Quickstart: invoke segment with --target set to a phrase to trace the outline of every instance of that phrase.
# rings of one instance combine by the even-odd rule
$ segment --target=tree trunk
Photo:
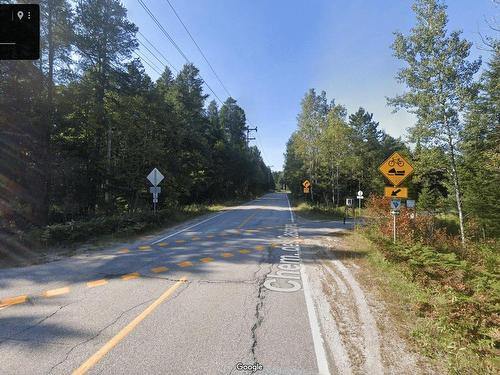
[[[336,206],[338,209],[339,205],[340,198],[339,191],[340,191],[339,186],[339,167],[337,163],[336,176],[336,181],[337,195]]]
[[[47,31],[48,53],[47,102],[47,117],[43,128],[42,139],[42,174],[41,188],[40,195],[40,203],[38,215],[38,221],[40,225],[44,225],[48,224],[50,200],[51,170],[51,160],[50,146],[51,128],[54,122],[54,61],[55,51],[53,30],[54,18],[54,0],[47,1]]]
[[[455,191],[455,196],[459,219],[460,233],[462,245],[465,249],[465,236],[463,214],[462,210],[461,193],[460,186],[458,178],[458,174],[456,164],[452,133],[448,123],[446,113],[444,116],[444,124],[447,131],[448,143],[450,150],[450,164],[452,173],[452,177]]]
[[[458,178],[458,174],[456,166],[455,154],[454,147],[452,142],[451,135],[448,136],[449,140],[451,163],[452,177],[455,191],[455,195],[458,213],[459,218],[460,234],[461,238],[462,246],[465,247],[465,235],[463,214],[462,207],[460,186]]]

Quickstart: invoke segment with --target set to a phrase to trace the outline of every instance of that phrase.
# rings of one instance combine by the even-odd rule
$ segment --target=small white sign
[[[147,178],[151,183],[153,186],[157,186],[164,178],[164,177],[161,173],[157,168],[154,168],[147,177]]]
[[[359,190],[357,193],[358,196],[363,196],[363,191]]]
[[[407,200],[406,203],[406,207],[409,208],[415,208],[415,200]]]
[[[346,206],[348,207],[352,207],[353,205],[353,199],[351,198],[347,198],[346,201]]]

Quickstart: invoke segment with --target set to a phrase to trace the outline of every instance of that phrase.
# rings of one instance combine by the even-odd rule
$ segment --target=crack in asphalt
[[[0,340],[0,345],[7,341],[14,339],[17,336],[27,332],[30,330],[35,328],[40,325],[47,320],[55,315],[59,312],[66,307],[76,303],[82,302],[83,298],[60,306],[54,311],[38,321],[34,324],[23,329],[7,337]]]
[[[266,295],[264,287],[264,283],[267,276],[272,270],[273,263],[272,262],[271,248],[269,246],[267,252],[267,257],[263,260],[259,262],[259,266],[258,270],[254,274],[254,278],[258,281],[258,285],[257,302],[255,308],[254,319],[254,323],[251,329],[251,334],[252,344],[250,350],[251,355],[253,363],[257,363],[256,349],[258,344],[257,330],[261,326],[264,319],[264,315],[262,312],[264,306],[264,302]],[[264,267],[264,262],[269,265],[268,271],[263,274],[263,276],[257,279],[257,275]]]
[[[95,339],[101,335],[106,329],[112,326],[118,322],[125,314],[147,303],[155,300],[155,297],[150,299],[146,300],[135,305],[123,311],[112,321],[99,330],[95,335],[72,346],[66,353],[64,359],[63,359],[51,367],[47,374],[51,374],[54,370],[62,364],[67,361],[70,355],[76,348],[89,342]],[[178,292],[175,296],[169,299],[170,302],[175,299],[183,292],[189,287],[189,283],[185,283],[186,287]]]

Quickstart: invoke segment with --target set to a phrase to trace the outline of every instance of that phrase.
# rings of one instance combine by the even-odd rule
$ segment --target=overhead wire
[[[146,63],[150,68],[158,74],[160,75],[163,73],[159,72],[159,68],[154,64],[148,61],[144,56],[140,54],[136,51],[134,51],[134,54],[136,54],[142,62]]]
[[[170,67],[176,72],[178,72],[178,71],[175,67],[149,40],[144,34],[139,31],[138,30],[139,35],[147,42]],[[151,51],[148,47],[141,42],[140,39],[137,39],[141,45],[145,47],[158,61],[160,61]],[[161,63],[164,64],[166,64],[165,63]]]
[[[187,63],[191,63],[189,59],[178,45],[157,19],[148,7],[143,0],[138,0],[141,6],[146,12],[154,22],[160,30],[167,38],[185,60]],[[218,96],[215,92],[201,75],[199,74],[203,82],[206,86],[220,103],[223,104],[222,100]]]
[[[171,0],[165,0],[168,4],[172,10],[176,17],[182,25],[185,30],[205,61],[208,65],[216,78],[229,97],[233,97],[232,96],[218,75],[199,45],[198,44],[185,24],[170,1]]]
[[[193,42],[203,58],[222,87],[229,97],[233,97],[230,93],[211,64],[199,45],[194,38],[184,22],[182,20],[170,1],[169,0],[165,0],[168,4],[190,38]],[[141,6],[146,12],[160,30],[167,38],[187,63],[191,63],[189,59],[179,46],[154,15],[143,0],[138,0]],[[174,66],[169,61],[144,35],[144,34],[139,31],[139,33],[144,40],[164,59],[166,63],[170,66],[177,72]],[[266,155],[259,135],[256,133],[256,138],[262,154],[265,164],[269,165],[267,156]],[[221,100],[200,74],[200,76],[203,82],[221,104],[224,104]],[[139,42],[156,60],[162,63],[160,59],[143,43],[139,39]],[[157,70],[153,69],[157,72]]]

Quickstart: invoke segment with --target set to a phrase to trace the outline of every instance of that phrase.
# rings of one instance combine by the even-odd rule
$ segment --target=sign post
[[[348,207],[350,208],[353,207],[353,199],[351,198],[346,198],[346,202],[344,211],[344,215],[343,224],[346,224],[346,219],[347,215]]]
[[[391,212],[392,216],[393,214],[393,242],[395,245],[396,241],[396,216],[400,214],[401,202],[401,200],[397,199],[392,199],[390,204]]]
[[[151,183],[153,185],[150,189],[150,193],[152,194],[153,198],[153,208],[155,215],[156,213],[157,206],[158,200],[158,196],[161,192],[161,188],[157,185],[165,178],[157,168],[155,168],[148,174],[147,178]]]
[[[359,210],[359,214],[358,215],[360,221],[361,215],[361,200],[364,199],[363,196],[363,191],[359,190],[357,193],[358,205]]]

